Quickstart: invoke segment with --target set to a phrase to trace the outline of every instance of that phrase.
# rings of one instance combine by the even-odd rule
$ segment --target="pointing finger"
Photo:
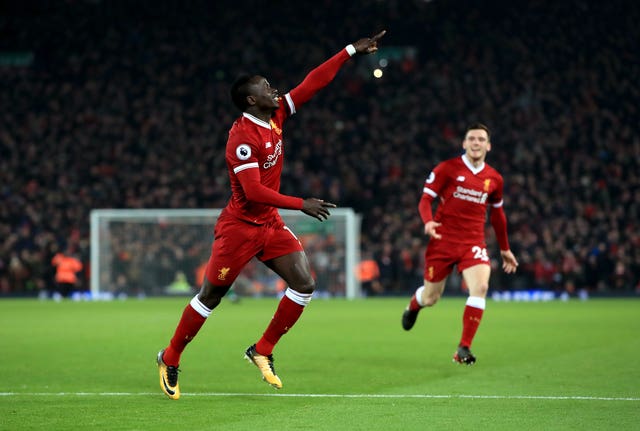
[[[371,38],[371,42],[375,42],[381,38],[386,32],[386,30],[383,30]]]

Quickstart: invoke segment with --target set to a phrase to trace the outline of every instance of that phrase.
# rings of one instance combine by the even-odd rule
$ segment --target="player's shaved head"
[[[249,104],[246,98],[252,94],[251,87],[255,82],[257,76],[245,74],[240,76],[236,79],[232,85],[230,92],[232,100],[235,106],[239,109],[244,112],[249,105]]]

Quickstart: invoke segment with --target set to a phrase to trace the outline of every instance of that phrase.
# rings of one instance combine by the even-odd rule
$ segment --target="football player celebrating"
[[[368,54],[377,51],[378,40],[386,33],[383,31],[370,38],[363,38],[349,45],[310,72],[299,85],[283,95],[273,88],[265,77],[257,75],[239,77],[232,85],[231,98],[242,114],[234,123],[230,130],[226,147],[226,159],[232,195],[217,221],[214,231],[214,239],[204,281],[200,291],[185,308],[169,345],[158,353],[157,358],[161,389],[171,399],[179,399],[178,370],[181,356],[186,346],[196,335],[208,317],[217,306],[245,265],[255,257],[280,276],[288,286],[275,312],[262,336],[245,351],[245,357],[258,368],[266,382],[278,390],[283,385],[274,368],[272,352],[282,336],[293,327],[311,299],[315,284],[306,255],[299,240],[283,222],[277,208],[298,210],[321,221],[326,220],[330,215],[329,209],[337,205],[315,198],[300,198],[279,193],[285,147],[283,123],[321,89],[332,81],[343,64],[355,54]]]
[[[487,208],[490,207],[490,220],[495,232],[505,273],[515,273],[518,263],[509,246],[506,217],[503,208],[503,177],[484,161],[491,148],[489,128],[482,124],[474,124],[468,128],[462,143],[464,155],[444,161],[436,166],[425,181],[422,196],[419,205],[419,212],[424,223],[424,232],[430,238],[425,253],[424,285],[417,288],[402,316],[402,327],[408,331],[414,326],[419,312],[423,307],[433,306],[442,295],[447,279],[456,264],[470,293],[463,313],[463,325],[461,339],[452,360],[469,366],[477,360],[470,350],[471,345],[482,318],[485,307],[491,268],[484,235]],[[432,211],[432,203],[438,197],[439,201],[434,217]]]

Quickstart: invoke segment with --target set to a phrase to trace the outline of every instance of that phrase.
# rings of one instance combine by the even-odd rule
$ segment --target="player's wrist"
[[[345,47],[345,48],[348,54],[351,56],[355,55],[357,51],[353,45],[354,44],[350,44]]]

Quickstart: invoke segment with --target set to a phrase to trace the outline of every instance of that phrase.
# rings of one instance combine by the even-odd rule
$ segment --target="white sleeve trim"
[[[504,202],[502,199],[501,201],[496,203],[492,204],[492,207],[497,208],[501,207],[503,206],[503,202]]]
[[[257,162],[252,162],[246,164],[240,165],[234,168],[233,170],[236,174],[241,171],[248,169],[254,168],[258,168],[259,166]]]
[[[424,187],[423,190],[424,193],[428,194],[434,198],[436,198],[438,196],[437,193],[430,189],[426,187]]]
[[[290,95],[290,93],[286,93],[284,97],[289,107],[289,110],[291,114],[292,115],[296,113],[296,108],[294,103]]]
[[[349,55],[352,56],[356,53],[356,51],[355,47],[351,44],[350,44],[346,46],[346,49]]]

